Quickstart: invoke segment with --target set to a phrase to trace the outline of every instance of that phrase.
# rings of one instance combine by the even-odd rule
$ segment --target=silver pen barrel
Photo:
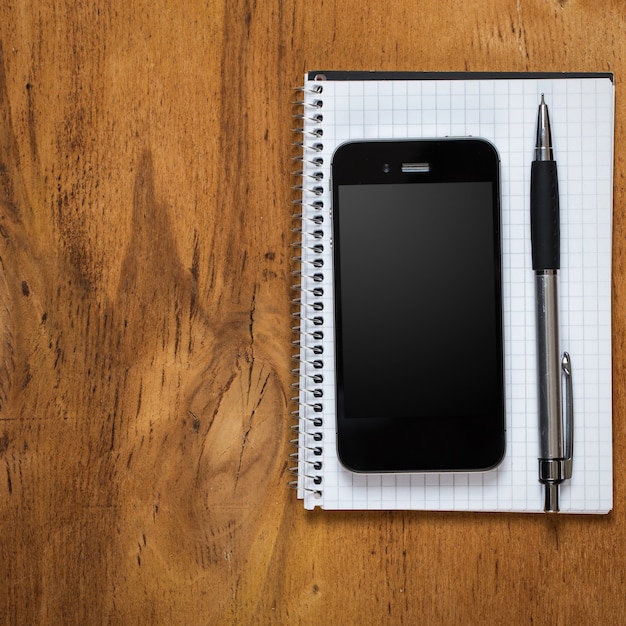
[[[561,370],[562,367],[559,339],[558,298],[557,274],[556,270],[545,270],[536,274],[535,280],[537,311],[537,353],[539,399],[538,403],[540,432],[539,480],[546,485],[544,509],[549,512],[559,511],[558,486],[565,478],[563,461],[565,457],[562,412]]]

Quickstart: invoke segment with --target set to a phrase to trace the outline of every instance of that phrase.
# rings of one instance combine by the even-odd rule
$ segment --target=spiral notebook
[[[574,392],[574,457],[572,478],[561,486],[561,513],[607,513],[612,506],[611,263],[614,112],[614,86],[611,74],[519,74],[332,72],[308,72],[297,103],[301,149],[294,247],[298,249],[295,292],[298,376],[295,418],[294,486],[306,509],[379,509],[543,512],[543,492],[538,480],[538,438],[534,280],[531,261],[529,192],[538,105],[542,92],[550,103],[554,146],[558,161],[561,214],[561,262],[560,285],[561,342],[571,354]],[[331,233],[330,228],[330,164],[334,149],[347,140],[434,137],[477,136],[493,141],[501,156],[503,270],[507,454],[498,469],[486,473],[357,475],[340,466],[336,453]],[[465,365],[471,367],[471,354]]]

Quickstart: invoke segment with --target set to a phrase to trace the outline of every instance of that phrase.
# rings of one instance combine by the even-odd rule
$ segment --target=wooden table
[[[218,2],[4,0],[0,7],[0,610],[6,624],[618,624],[626,620],[625,409],[625,248],[626,106],[626,6],[619,0],[456,0],[383,2],[266,0]],[[293,91],[307,69],[613,71],[617,91],[614,241],[614,511],[608,516],[305,512],[287,485],[291,402],[290,249]]]

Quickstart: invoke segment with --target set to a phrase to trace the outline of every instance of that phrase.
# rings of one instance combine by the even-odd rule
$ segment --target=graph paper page
[[[335,407],[332,329],[332,258],[329,244],[322,251],[324,320],[323,397],[320,436],[315,452],[321,464],[315,473],[316,487],[309,487],[308,464],[300,464],[299,491],[306,508],[345,509],[411,509],[489,511],[543,511],[543,489],[538,480],[538,429],[534,274],[532,270],[530,232],[530,166],[533,158],[538,106],[543,93],[549,106],[555,155],[558,164],[561,216],[561,267],[559,289],[561,348],[571,354],[575,416],[573,476],[561,486],[561,512],[606,512],[612,508],[611,267],[614,85],[608,76],[520,75],[512,77],[421,77],[417,74],[407,78],[306,80],[305,101],[323,116],[305,121],[305,151],[315,144],[314,152],[324,163],[305,165],[305,174],[322,173],[315,192],[327,217],[331,202],[329,183],[331,158],[336,147],[349,140],[430,138],[452,136],[484,137],[495,145],[501,158],[503,279],[507,451],[502,465],[488,473],[359,475],[344,469],[337,460],[335,434]],[[301,444],[306,449],[311,425],[310,404],[306,391],[301,391],[300,428],[305,434]],[[330,244],[329,218],[321,236]],[[310,334],[302,332],[303,360]],[[470,354],[460,367],[472,367]],[[309,211],[305,196],[303,213]]]

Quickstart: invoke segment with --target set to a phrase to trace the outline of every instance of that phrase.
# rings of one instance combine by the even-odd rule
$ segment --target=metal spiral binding
[[[323,149],[323,85],[297,88],[302,97],[294,102],[298,111],[293,117],[303,125],[293,130],[301,139],[293,144],[301,151],[294,159],[300,167],[292,173],[299,181],[293,188],[298,192],[298,199],[294,200],[295,211],[292,216],[295,222],[292,260],[297,268],[292,273],[296,281],[292,286],[294,311],[292,315],[298,323],[292,329],[297,336],[291,343],[296,351],[291,357],[298,365],[291,370],[298,380],[291,385],[296,394],[290,399],[298,406],[290,413],[296,422],[291,428],[295,435],[290,442],[296,450],[289,457],[296,464],[288,470],[295,478],[288,484],[300,493],[309,492],[319,499],[322,495],[322,474],[323,435],[321,429],[324,423],[323,388],[323,345],[324,331],[323,302],[319,299],[325,294],[320,284],[324,279],[323,268],[324,262],[320,255],[324,250],[324,202],[318,198],[324,193],[324,174],[320,169],[324,163],[321,153]]]

